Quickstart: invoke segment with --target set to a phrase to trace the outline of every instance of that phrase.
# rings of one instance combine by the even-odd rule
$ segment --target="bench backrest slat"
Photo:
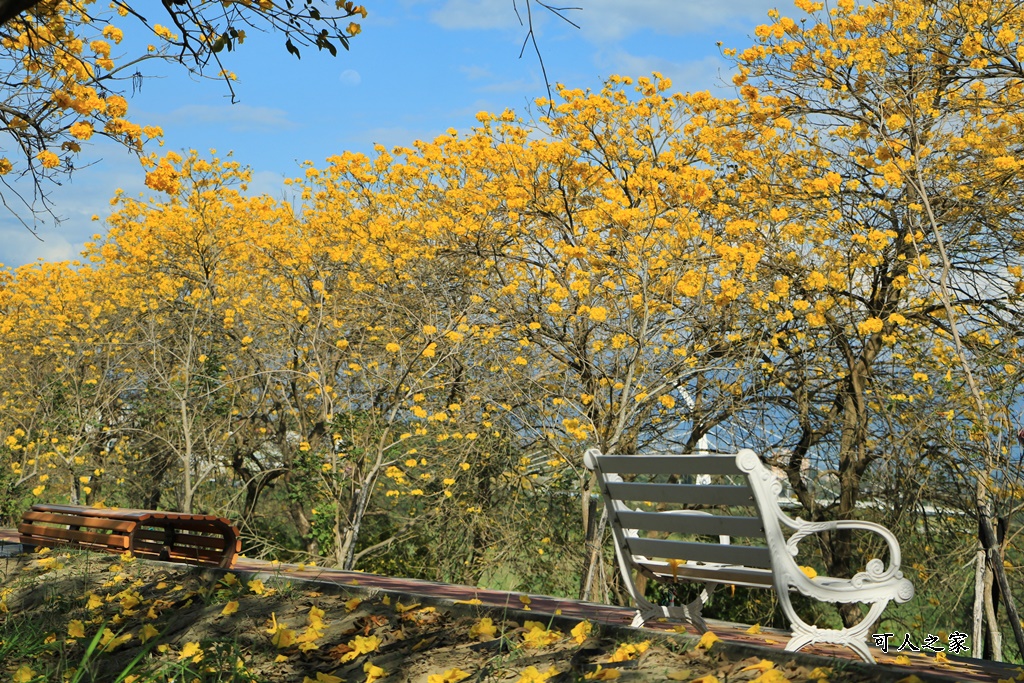
[[[723,516],[688,514],[683,521],[678,517],[687,513],[683,510],[676,514],[622,510],[617,513],[622,528],[643,531],[653,531],[677,533],[684,527],[688,533],[701,535],[755,538],[766,538],[762,522],[759,517]]]
[[[607,473],[654,474],[668,475],[672,474],[685,475],[746,475],[737,467],[734,455],[688,455],[684,461],[677,456],[653,455],[602,455],[597,458],[602,471]]]
[[[608,481],[607,486],[607,494],[614,500],[645,501],[665,503],[700,505],[755,506],[753,493],[749,486],[672,484],[664,484],[633,482],[616,482]]]
[[[130,532],[136,524],[130,521],[84,517],[80,516],[28,511],[23,516],[23,521],[27,523],[46,524],[53,524],[82,527],[93,529],[102,529],[119,532]]]
[[[223,552],[225,545],[225,539],[221,536],[205,536],[193,533],[186,533],[175,531],[173,546],[178,547],[194,546]],[[136,532],[135,537],[136,541],[152,541],[162,546],[166,537],[165,530],[160,530],[143,528]]]
[[[771,568],[771,557],[768,547],[757,547],[688,542],[630,537],[624,538],[632,554],[645,556],[649,558],[666,558],[702,562],[709,562],[761,568]]]

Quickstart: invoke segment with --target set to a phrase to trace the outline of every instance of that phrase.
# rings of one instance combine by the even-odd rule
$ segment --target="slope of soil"
[[[58,551],[0,559],[0,679],[24,683],[47,681],[144,683],[285,681],[299,683],[433,683],[484,682],[535,683],[595,680],[737,682],[827,681],[831,683],[898,680],[906,675],[847,661],[832,662],[780,652],[767,654],[685,637],[658,636],[576,620],[405,595],[377,592],[358,586],[336,586],[295,582],[284,573],[268,578],[73,551]]]

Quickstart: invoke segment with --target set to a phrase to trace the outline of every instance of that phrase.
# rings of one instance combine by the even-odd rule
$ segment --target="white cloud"
[[[351,69],[346,69],[341,72],[339,79],[344,85],[351,86],[358,86],[361,82],[361,75],[357,70]]]
[[[287,112],[283,109],[236,104],[216,105],[194,104],[180,107],[168,113],[164,118],[169,124],[204,125],[212,124],[224,126],[234,131],[250,130],[279,130],[283,128],[293,128],[297,125],[289,120]]]
[[[581,11],[572,13],[571,17],[578,25],[589,40],[600,42],[620,39],[638,31],[647,30],[670,35],[683,35],[702,32],[718,27],[739,23],[746,24],[767,22],[767,11],[781,4],[776,0],[729,0],[716,2],[708,0],[631,0],[627,3],[620,0],[586,0]]]
[[[512,0],[447,0],[441,8],[431,13],[430,17],[433,22],[442,28],[450,30],[465,29],[491,29],[516,27],[520,25],[513,4]]]
[[[488,68],[475,65],[469,66],[460,66],[459,71],[463,73],[468,80],[479,80],[492,78],[493,74]]]
[[[357,143],[370,145],[379,144],[389,150],[399,146],[404,147],[409,147],[417,140],[430,141],[443,134],[444,130],[434,130],[416,129],[398,126],[378,127],[365,130],[352,135],[350,139]]]
[[[718,56],[708,56],[695,61],[679,62],[656,56],[641,56],[630,54],[622,50],[613,50],[595,55],[595,63],[603,72],[631,77],[648,76],[653,72],[658,72],[672,80],[673,91],[692,92],[708,90],[719,96],[732,96],[731,74],[732,66]]]
[[[578,3],[567,3],[583,7],[580,11],[568,10],[562,13],[569,19],[579,25],[584,35],[591,41],[602,42],[618,40],[638,31],[647,30],[670,35],[682,35],[703,32],[709,29],[737,23],[747,24],[767,21],[767,10],[774,8],[790,9],[792,3],[775,0],[631,0],[583,0]],[[521,25],[511,0],[447,0],[442,7],[431,14],[431,21],[445,29],[482,29],[515,28]],[[562,22],[534,3],[532,7],[534,23],[539,26],[549,21]],[[526,2],[520,1],[518,5],[520,16],[526,21]]]
[[[54,230],[42,230],[37,238],[23,228],[15,226],[0,228],[0,241],[3,245],[0,249],[5,264],[16,267],[42,259],[46,261],[66,261],[78,258],[84,241],[72,244],[67,237]]]

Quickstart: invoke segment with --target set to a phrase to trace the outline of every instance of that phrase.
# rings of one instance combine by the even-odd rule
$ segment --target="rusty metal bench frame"
[[[117,508],[102,508],[68,505],[37,504],[24,514],[18,529],[22,544],[27,547],[39,546],[50,547],[69,545],[97,551],[119,553],[130,551],[139,557],[227,568],[233,565],[240,548],[239,531],[227,519],[209,515],[199,515],[159,511]]]

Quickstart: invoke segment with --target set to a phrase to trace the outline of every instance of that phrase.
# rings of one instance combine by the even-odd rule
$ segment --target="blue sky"
[[[286,53],[281,36],[250,31],[244,45],[224,58],[226,67],[238,74],[235,105],[222,82],[192,78],[182,68],[164,64],[148,70],[140,91],[130,97],[130,117],[139,124],[163,126],[165,149],[228,152],[255,172],[252,190],[284,198],[283,178],[298,175],[298,164],[307,159],[321,164],[326,157],[348,150],[371,153],[375,142],[391,147],[437,136],[450,127],[467,131],[476,124],[476,112],[512,109],[523,114],[545,91],[539,63],[530,49],[518,58],[525,31],[519,24],[511,0],[365,0],[369,14],[348,52],[341,50],[336,58],[306,47],[300,61]],[[608,74],[647,75],[654,69],[671,78],[676,91],[713,89],[728,95],[729,67],[720,57],[717,40],[729,47],[748,47],[755,25],[767,22],[766,12],[774,6],[786,13],[792,5],[764,0],[573,0],[582,10],[566,13],[580,26],[579,30],[535,9],[539,41],[550,80],[574,87],[597,89]],[[10,216],[0,215],[0,262],[12,267],[36,260],[74,259],[91,235],[104,229],[90,217],[110,213],[109,199],[119,187],[134,194],[145,190],[137,160],[111,143],[96,143],[86,150],[81,162],[94,161],[50,194],[62,223],[38,225],[39,241]],[[156,41],[139,35],[142,27],[123,19],[127,50],[132,33],[143,44]]]

